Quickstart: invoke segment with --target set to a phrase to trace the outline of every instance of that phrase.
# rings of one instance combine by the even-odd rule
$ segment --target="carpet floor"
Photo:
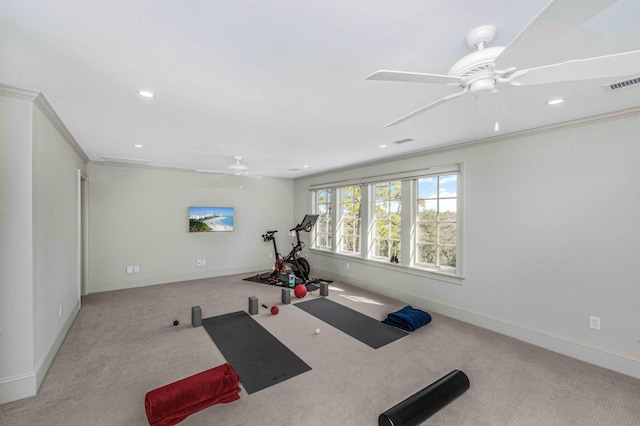
[[[191,327],[191,306],[201,306],[204,318],[247,309],[248,296],[258,296],[260,305],[280,305],[280,314],[274,315],[262,307],[251,317],[313,369],[251,395],[242,389],[239,401],[211,406],[190,416],[180,425],[282,425],[325,426],[331,424],[355,426],[376,426],[379,414],[455,369],[463,371],[470,379],[470,389],[427,420],[428,425],[640,425],[640,381],[475,326],[432,313],[432,322],[408,335],[376,350],[296,307],[280,304],[281,288],[242,281],[246,274],[91,294],[83,298],[81,307],[36,396],[0,405],[0,424],[13,426],[54,425],[147,425],[143,398],[148,391],[224,363],[225,359],[203,327]],[[336,281],[329,286],[329,299],[379,320],[407,304]],[[304,300],[320,297],[309,293]]]

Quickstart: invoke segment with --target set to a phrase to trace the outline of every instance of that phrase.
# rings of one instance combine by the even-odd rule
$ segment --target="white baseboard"
[[[79,311],[79,301],[71,311],[69,316],[56,336],[49,345],[36,365],[33,371],[20,375],[0,379],[0,404],[14,401],[36,395],[39,388],[51,364]]]
[[[181,274],[164,275],[160,276],[146,276],[139,278],[128,278],[125,280],[114,282],[103,282],[90,284],[89,293],[93,293],[142,287],[179,282],[193,281],[193,280],[213,278],[223,276],[233,275],[245,273],[249,274],[253,271],[268,271],[272,269],[272,264],[267,265],[262,264],[258,265],[246,265],[227,268],[219,268]]]
[[[35,373],[33,372],[24,374],[0,379],[0,404],[6,403],[36,395],[37,390]]]
[[[640,359],[632,354],[623,353],[604,347],[597,346],[568,337],[516,323],[489,315],[478,311],[471,310],[440,301],[427,298],[401,290],[370,282],[360,282],[352,277],[343,276],[332,270],[315,268],[316,274],[344,282],[430,311],[484,328],[570,357],[640,379]]]

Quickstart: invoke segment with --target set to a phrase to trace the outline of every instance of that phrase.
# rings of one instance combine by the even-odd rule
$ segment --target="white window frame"
[[[335,231],[333,225],[335,222],[334,218],[335,208],[334,204],[335,200],[335,190],[330,188],[321,188],[313,192],[313,209],[314,213],[319,214],[316,224],[313,229],[312,248],[327,251],[335,251],[334,241],[335,243]],[[326,192],[329,195],[327,203],[319,203],[319,197],[322,192]],[[319,204],[323,204],[327,205],[327,216],[324,217],[319,211]],[[326,233],[328,244],[324,245],[319,245],[320,237]],[[327,226],[327,232],[320,232],[324,222]]]
[[[337,230],[337,250],[338,252],[350,255],[360,255],[362,251],[362,193],[364,188],[360,185],[350,185],[338,188],[338,202],[336,206],[336,211],[340,214]],[[357,188],[360,188],[360,198],[356,201],[359,205],[359,215],[345,215],[345,200],[346,194],[349,188],[353,188],[353,199],[356,200],[355,193]],[[345,238],[356,238],[358,242],[356,250],[344,250],[344,242]],[[345,231],[346,221],[356,221],[357,225],[353,234],[347,234]]]
[[[326,256],[348,258],[353,261],[376,265],[382,268],[401,268],[404,272],[462,285],[464,279],[463,268],[463,188],[463,163],[453,164],[412,171],[392,173],[383,175],[341,180],[337,182],[312,185],[308,188],[312,195],[312,209],[316,212],[317,191],[332,189],[332,224],[336,224],[332,229],[332,248],[319,248],[315,246],[315,238],[311,249]],[[418,202],[418,180],[422,178],[457,174],[456,215],[456,268],[443,268],[433,265],[417,262]],[[375,258],[373,246],[375,235],[375,182],[402,181],[401,214],[401,254],[399,263],[391,263],[386,259]],[[361,211],[360,226],[361,250],[359,254],[340,251],[342,206],[341,202],[342,194],[338,195],[341,187],[361,185]]]
[[[370,230],[370,239],[371,243],[370,254],[370,258],[379,261],[394,262],[394,256],[400,259],[402,258],[402,216],[403,208],[402,197],[403,181],[396,179],[370,183],[373,197],[372,198],[371,206],[372,216]],[[391,219],[392,211],[387,211],[390,217],[384,220],[388,222],[389,234],[384,240],[387,240],[388,250],[387,256],[380,256],[376,254],[376,244],[379,239],[377,235],[378,220],[376,217],[377,207],[379,200],[377,196],[377,185],[385,184],[390,188],[391,184],[397,182],[400,184],[400,199],[396,201],[400,204],[400,216],[399,220],[400,230],[400,234],[398,238],[391,238]],[[392,251],[393,242],[397,242],[400,247],[398,252]],[[391,196],[384,202],[392,203]]]
[[[415,198],[414,199],[415,217],[414,222],[416,231],[413,243],[414,257],[414,264],[418,267],[430,269],[435,269],[455,274],[456,266],[441,265],[441,260],[442,250],[453,247],[456,252],[456,263],[457,265],[458,239],[458,217],[459,213],[458,204],[458,199],[459,173],[446,173],[416,179],[413,181]],[[435,195],[427,198],[420,198],[419,189],[419,184],[421,179],[435,179]],[[435,246],[435,260],[433,263],[429,262],[420,262],[419,256],[420,248],[422,244]],[[434,205],[435,209],[435,218],[427,220],[420,220],[420,212],[419,203],[423,200]],[[433,223],[435,232],[435,241],[431,242],[420,240],[421,232],[420,228],[422,223]],[[455,175],[456,181],[456,192],[454,196],[448,195],[442,192],[441,180]],[[456,237],[453,245],[442,240],[443,232],[443,228],[450,224],[454,224],[456,229]],[[445,218],[443,208],[453,200],[455,203],[455,220]]]

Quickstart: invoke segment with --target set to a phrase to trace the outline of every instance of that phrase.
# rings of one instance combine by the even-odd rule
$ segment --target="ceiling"
[[[465,45],[466,32],[480,25],[493,24],[498,30],[492,46],[507,46],[544,8],[549,0],[449,0],[349,0],[300,1],[296,0],[175,1],[161,0],[5,0],[0,3],[0,84],[42,92],[91,161],[105,161],[103,156],[147,160],[149,166],[189,169],[226,170],[238,154],[249,169],[269,176],[294,178],[367,162],[640,106],[640,86],[607,93],[602,84],[620,80],[611,78],[517,87],[502,84],[497,95],[462,96],[395,126],[384,128],[384,124],[458,90],[446,85],[364,80],[369,74],[380,69],[446,74],[453,63],[473,50]],[[546,45],[536,54],[543,65],[640,49],[640,1],[620,0],[564,37]],[[553,97],[565,97],[565,103],[551,107],[545,103]],[[154,92],[156,97],[147,100],[136,93],[142,89]],[[496,118],[500,125],[499,133],[493,130]],[[583,0],[572,0],[579,8]],[[394,141],[412,139],[399,145]]]

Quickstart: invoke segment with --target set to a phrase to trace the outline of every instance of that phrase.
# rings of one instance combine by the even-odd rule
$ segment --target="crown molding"
[[[504,134],[485,138],[465,140],[444,145],[404,153],[394,156],[386,157],[381,159],[361,162],[338,168],[307,175],[295,177],[293,181],[301,181],[311,178],[315,178],[342,172],[347,172],[355,168],[383,165],[388,163],[413,157],[417,155],[425,155],[462,149],[467,147],[483,145],[521,138],[589,125],[635,117],[640,118],[640,107],[632,107],[620,110],[581,118],[558,123]]]
[[[58,131],[67,143],[76,153],[85,164],[89,162],[89,158],[77,142],[71,133],[55,111],[43,93],[36,91],[18,88],[11,86],[0,84],[0,96],[29,101],[33,103],[47,118]]]
[[[25,89],[22,89],[11,86],[0,84],[0,95],[7,97],[24,100],[34,101],[37,96],[38,96],[39,92]]]
[[[77,142],[71,133],[50,104],[44,94],[40,92],[35,99],[34,103],[60,133],[68,144],[76,153],[85,164],[89,162],[89,158]]]

